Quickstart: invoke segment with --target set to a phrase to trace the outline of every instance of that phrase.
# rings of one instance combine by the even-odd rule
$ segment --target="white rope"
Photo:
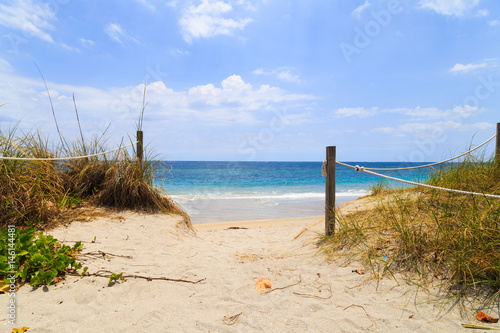
[[[50,161],[65,160],[69,160],[87,158],[102,155],[113,152],[119,150],[121,150],[134,145],[135,144],[139,142],[137,141],[128,145],[104,152],[89,155],[83,156],[64,157],[52,158],[34,158],[12,157],[8,157],[0,156],[0,161],[1,159],[6,160],[12,160],[33,161]]]
[[[485,194],[481,193],[465,191],[440,187],[409,181],[401,179],[388,176],[374,172],[370,171],[365,168],[357,166],[353,166],[340,162],[336,162],[337,164],[351,168],[358,172],[362,171],[376,176],[392,180],[404,183],[411,185],[424,187],[438,190],[442,190],[455,193],[471,195],[488,197],[489,198],[500,199],[500,195]]]
[[[358,172],[360,171],[364,171],[366,169],[363,167],[361,167],[357,165],[355,166],[350,165],[340,162],[336,161],[336,165],[337,164],[347,167],[351,168]]]
[[[488,143],[496,137],[496,134],[483,143],[476,147],[462,154],[452,158],[443,161],[425,165],[412,167],[400,168],[364,168],[365,170],[380,171],[394,171],[409,170],[423,168],[429,167],[441,164],[457,159],[474,151],[478,149]]]

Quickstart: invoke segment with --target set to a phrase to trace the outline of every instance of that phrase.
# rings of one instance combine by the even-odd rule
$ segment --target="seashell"
[[[272,288],[270,280],[266,278],[262,278],[258,280],[255,286],[255,289],[262,291],[268,289]]]

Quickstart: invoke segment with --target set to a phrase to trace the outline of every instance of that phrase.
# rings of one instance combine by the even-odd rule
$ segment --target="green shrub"
[[[14,274],[16,282],[26,282],[33,286],[44,285],[50,285],[56,277],[65,275],[68,269],[75,270],[82,268],[81,263],[77,262],[75,255],[83,246],[82,242],[77,242],[73,247],[62,245],[52,235],[44,235],[41,231],[36,238],[36,228],[30,228],[22,229],[9,227],[7,230],[0,230],[0,278],[4,279],[4,284],[11,282],[8,278]]]

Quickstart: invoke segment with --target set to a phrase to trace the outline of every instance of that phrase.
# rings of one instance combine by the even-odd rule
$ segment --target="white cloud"
[[[497,68],[499,63],[499,58],[487,58],[478,63],[464,64],[456,63],[450,70],[450,72],[455,73],[466,73],[477,70],[481,69],[492,68]]]
[[[477,11],[476,15],[480,17],[484,17],[489,15],[489,11],[486,9],[481,9]]]
[[[95,45],[94,41],[82,38],[79,38],[80,42],[84,47],[89,48],[93,47]]]
[[[269,72],[265,72],[264,69],[260,68],[255,70],[252,72],[254,75],[267,75],[268,73]]]
[[[357,108],[341,108],[339,109],[335,112],[338,117],[356,117],[365,118],[373,116],[377,114],[379,109],[375,107],[370,109],[367,109],[360,107]]]
[[[436,133],[444,133],[448,131],[469,131],[488,130],[496,126],[492,125],[494,124],[483,122],[467,124],[451,120],[446,121],[428,122],[410,122],[394,127],[382,127],[373,129],[371,132],[376,133],[391,134],[395,136],[407,136],[412,137],[416,136],[422,138],[431,137],[436,135]]]
[[[281,80],[295,83],[299,84],[300,82],[300,75],[292,73],[292,69],[290,69],[287,67],[279,67],[281,68],[274,69],[270,71],[266,71],[262,68],[257,69],[252,72],[252,74],[257,75],[261,75],[274,76],[278,79]]]
[[[13,68],[11,64],[6,60],[2,58],[0,58],[0,72],[12,72],[13,70]]]
[[[443,119],[466,118],[484,112],[481,108],[468,106],[457,106],[452,109],[424,108],[420,107],[410,108],[402,108],[382,109],[377,107],[367,108],[360,107],[354,108],[341,108],[335,111],[335,115],[338,117],[355,117],[364,118],[387,114],[400,115],[411,117],[410,120],[414,121],[427,120]]]
[[[106,34],[112,38],[114,40],[120,43],[122,43],[120,36],[123,35],[123,31],[120,25],[112,23],[106,25],[104,31],[105,29]]]
[[[155,10],[155,6],[151,4],[148,0],[136,0],[138,3],[142,5],[148,9],[153,11]]]
[[[450,70],[450,72],[455,73],[465,73],[479,69],[484,68],[490,67],[492,65],[485,62],[477,64],[460,64],[458,63],[453,66]]]
[[[171,49],[167,52],[171,55],[190,55],[190,52],[186,50],[175,49]]]
[[[192,5],[183,11],[183,15],[179,21],[183,35],[184,40],[189,43],[194,39],[213,37],[219,35],[231,35],[233,31],[243,29],[253,19],[247,18],[237,20],[225,17],[234,9],[231,5],[222,1],[218,1],[202,0],[202,3],[196,7]]]
[[[499,26],[500,24],[500,20],[491,20],[493,21],[489,21],[488,24],[493,27],[494,26]]]
[[[296,83],[300,83],[299,75],[293,75],[290,70],[285,70],[278,73],[278,77],[279,79],[287,81]]]
[[[450,16],[456,16],[460,17],[471,12],[471,10],[479,4],[480,0],[420,0],[420,7],[423,8],[432,10],[439,14]]]
[[[14,0],[11,5],[0,4],[0,25],[1,25],[14,30],[20,31],[25,34],[35,37],[48,42],[53,43],[54,41],[52,37],[47,31],[55,29],[51,22],[57,19],[50,6],[45,3],[41,3],[35,0]]]
[[[235,124],[243,126],[256,125],[265,125],[273,111],[286,109],[290,123],[302,123],[310,120],[310,116],[304,112],[304,105],[316,99],[311,95],[290,93],[280,88],[267,85],[253,86],[238,75],[231,75],[217,84],[198,85],[186,90],[175,90],[166,86],[162,81],[154,82],[147,85],[146,94],[147,105],[146,114],[149,128],[160,133],[164,130],[166,121],[171,126],[184,126],[189,127],[193,136],[200,127],[213,126],[219,127]],[[75,128],[74,109],[72,96],[74,92],[80,116],[88,131],[94,133],[105,128],[111,122],[114,127],[114,135],[124,135],[123,128],[132,127],[142,107],[143,83],[133,86],[105,89],[61,84],[47,81],[50,90],[60,127],[71,136]],[[49,133],[53,126],[45,120],[51,113],[50,106],[42,80],[31,79],[0,71],[0,101],[17,105],[15,113],[9,113],[13,123],[21,119],[24,127],[31,128],[43,123],[43,131]],[[9,64],[0,60],[0,66]],[[5,113],[11,111],[4,108]]]
[[[72,47],[62,42],[58,44],[63,47],[65,49],[72,52],[80,52],[80,50],[78,48]]]
[[[244,110],[248,111],[255,110],[265,110],[277,103],[310,100],[314,99],[312,95],[298,94],[289,94],[280,88],[263,85],[257,89],[252,87],[250,83],[245,83],[239,75],[232,75],[221,82],[221,88],[217,88],[212,84],[194,87],[188,90],[188,96],[190,101],[207,105],[218,106],[231,105],[232,110]]]
[[[127,34],[124,30],[119,24],[114,23],[110,23],[105,26],[104,30],[107,35],[111,38],[117,42],[121,44],[124,44],[124,40],[130,40],[136,43],[140,42],[135,38]]]
[[[370,2],[367,0],[366,0],[364,4],[357,7],[351,14],[351,15],[356,17],[356,18],[360,19],[361,17],[362,12],[366,10],[367,8],[371,6]]]

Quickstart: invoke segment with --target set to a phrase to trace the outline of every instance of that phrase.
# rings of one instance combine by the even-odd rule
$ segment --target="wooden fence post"
[[[141,168],[142,170],[143,160],[143,153],[144,155],[143,148],[143,131],[137,131],[137,147],[136,151],[137,157],[137,161],[139,165]]]
[[[326,169],[325,204],[325,232],[326,236],[333,236],[335,229],[335,194],[336,186],[335,182],[336,160],[336,146],[330,146],[326,148]]]
[[[498,164],[500,164],[500,123],[497,123],[496,143],[495,158],[495,159]]]

